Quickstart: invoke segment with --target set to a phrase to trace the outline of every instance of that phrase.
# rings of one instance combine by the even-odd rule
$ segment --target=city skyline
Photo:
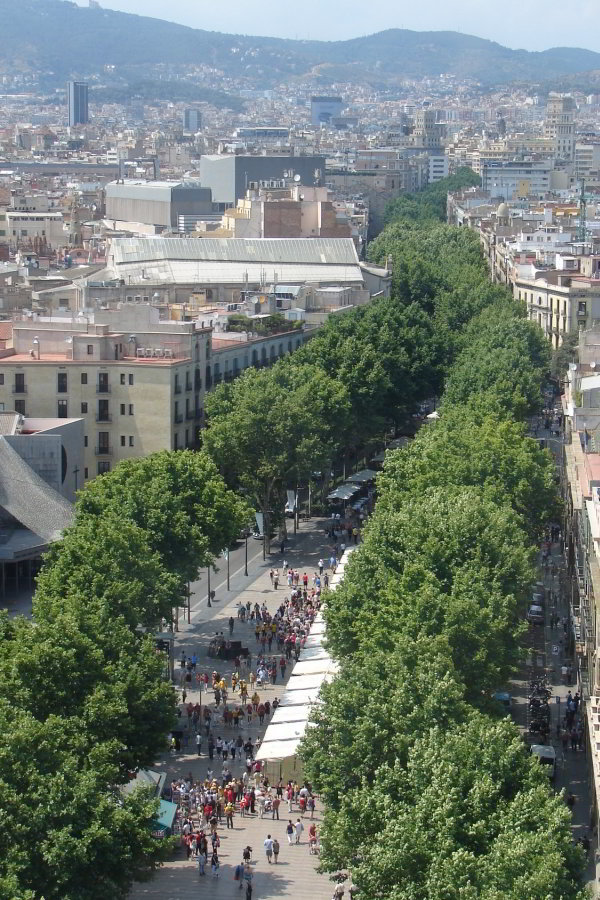
[[[357,0],[347,0],[344,7],[344,16],[340,18],[338,5],[310,0],[302,6],[302,18],[282,17],[280,8],[268,0],[230,0],[226,13],[218,6],[201,8],[192,0],[174,0],[167,9],[161,0],[103,0],[101,5],[108,9],[154,17],[209,31],[284,38],[334,41],[350,39],[391,28],[404,28],[416,31],[456,31],[494,41],[511,48],[538,51],[555,47],[581,47],[600,52],[600,38],[596,38],[597,6],[592,0],[574,0],[569,9],[569,20],[577,25],[570,31],[565,31],[564,4],[558,0],[547,0],[542,19],[536,15],[527,16],[527,4],[514,0],[507,0],[501,5],[482,8],[479,0],[461,0],[450,7],[442,0],[431,0],[426,8],[404,6],[400,8],[390,0],[373,0],[369,6],[368,26],[365,22],[365,6]]]

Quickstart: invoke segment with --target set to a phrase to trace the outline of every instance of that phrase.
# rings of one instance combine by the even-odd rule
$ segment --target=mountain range
[[[0,0],[3,39],[0,45],[0,72],[47,71],[63,81],[65,77],[87,77],[112,65],[129,73],[160,65],[175,67],[190,65],[210,67],[236,79],[246,79],[248,86],[264,87],[311,76],[324,86],[334,81],[349,81],[377,86],[398,84],[402,79],[449,74],[491,85],[518,80],[538,83],[600,68],[600,54],[584,49],[561,47],[538,52],[509,49],[495,42],[456,32],[418,32],[393,28],[352,40],[324,42],[247,36],[204,31],[153,18],[92,7],[81,7],[65,0]]]

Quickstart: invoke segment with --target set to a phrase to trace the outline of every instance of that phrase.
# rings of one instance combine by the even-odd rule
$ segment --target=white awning
[[[297,708],[309,707],[320,701],[319,692],[320,687],[310,689],[289,691],[285,691],[280,700],[278,708],[299,707]],[[322,684],[330,680],[330,676],[326,676],[321,683]]]
[[[307,721],[311,712],[311,705],[307,703],[300,705],[279,706],[272,715],[269,725],[281,724],[287,722],[296,722]]]
[[[328,652],[321,646],[317,646],[313,647],[305,648],[300,652],[299,659],[300,662],[317,660],[325,660],[330,659]]]
[[[369,481],[374,480],[378,473],[376,471],[367,468],[360,471],[350,476],[347,480],[349,482],[353,482],[359,484],[363,484]]]
[[[256,761],[280,760],[286,759],[295,755],[299,743],[299,739],[288,740],[270,741],[264,740],[256,754]]]
[[[294,675],[311,675],[333,673],[339,672],[339,665],[333,660],[326,658],[325,659],[313,661],[306,661],[298,662],[294,668]]]
[[[299,691],[297,690],[318,689],[323,682],[325,674],[323,672],[316,674],[304,674],[306,675],[295,674],[295,669],[294,669],[286,687],[285,693]]]

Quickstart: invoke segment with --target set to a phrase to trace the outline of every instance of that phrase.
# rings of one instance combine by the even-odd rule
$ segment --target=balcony
[[[111,385],[98,383],[96,386],[96,394],[111,394]]]
[[[180,424],[183,422],[183,418],[184,418],[182,413],[177,413],[175,414],[174,415],[174,423],[176,424]]]
[[[112,422],[112,416],[107,413],[98,413],[96,416],[96,423],[108,423]]]
[[[26,385],[14,385],[12,389],[12,393],[15,394],[26,394],[28,389]]]
[[[187,381],[185,387],[186,392],[188,392],[192,391],[192,383],[191,381]]]
[[[100,445],[95,448],[95,456],[113,456],[113,450],[110,446],[106,445]]]

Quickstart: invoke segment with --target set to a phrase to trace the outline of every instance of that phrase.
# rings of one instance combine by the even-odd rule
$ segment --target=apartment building
[[[159,321],[158,309],[148,306],[120,310],[99,310],[76,319],[31,319],[13,323],[13,346],[0,351],[0,408],[11,409],[29,417],[82,418],[85,424],[83,477],[85,481],[110,470],[119,461],[165,449],[176,449],[195,446],[203,417],[205,381],[211,365],[211,327],[203,328],[192,322]]]
[[[578,271],[578,260],[566,257],[562,261],[564,269],[540,272],[530,277],[515,277],[513,281],[513,294],[515,298],[525,302],[529,319],[538,323],[552,344],[553,348],[559,348],[565,334],[594,326],[600,323],[600,280],[580,275]]]

